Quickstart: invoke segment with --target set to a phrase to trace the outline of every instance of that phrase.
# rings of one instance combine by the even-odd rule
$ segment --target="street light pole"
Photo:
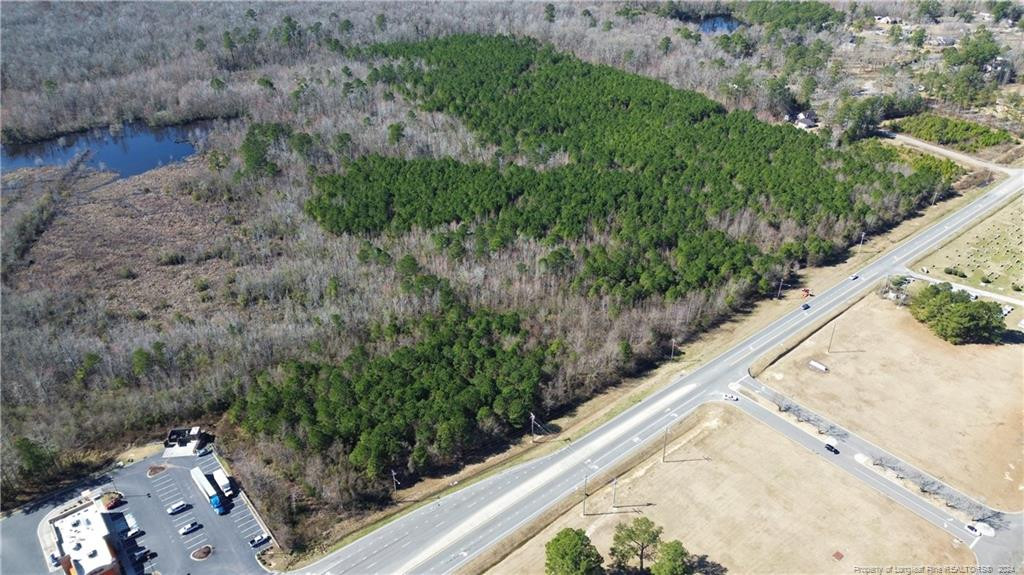
[[[612,507],[615,508],[617,507],[616,499],[617,497],[617,478],[616,478],[614,479],[613,480],[613,494]]]
[[[588,476],[585,475],[583,485],[583,493],[582,514],[585,518],[587,514],[586,511],[587,489],[587,482]]]
[[[864,240],[866,235],[866,231],[862,231],[862,236],[860,241],[859,250],[863,247]]]

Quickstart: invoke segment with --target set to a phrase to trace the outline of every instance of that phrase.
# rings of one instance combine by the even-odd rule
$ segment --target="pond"
[[[706,34],[727,33],[731,33],[742,25],[742,22],[728,15],[718,15],[700,20],[699,25],[700,32]]]
[[[116,172],[122,177],[133,176],[164,165],[182,160],[195,152],[195,143],[203,141],[213,125],[212,121],[202,121],[177,126],[151,127],[143,123],[128,123],[116,130],[105,128],[76,133],[37,143],[0,146],[0,168],[4,171],[33,166],[65,164],[77,154],[86,150],[93,152],[88,162],[90,166]]]

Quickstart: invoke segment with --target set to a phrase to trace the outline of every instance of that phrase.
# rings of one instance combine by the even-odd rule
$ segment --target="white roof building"
[[[99,502],[87,497],[84,502],[71,508],[50,521],[58,548],[58,554],[65,572],[76,575],[120,574],[116,551],[111,542],[109,528],[101,511]]]

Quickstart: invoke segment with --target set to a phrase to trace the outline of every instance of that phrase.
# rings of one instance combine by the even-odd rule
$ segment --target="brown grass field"
[[[1024,344],[954,346],[936,337],[906,309],[871,294],[795,348],[760,375],[760,380],[843,426],[996,508],[1013,511],[1024,509],[1024,420]],[[808,362],[813,359],[825,364],[830,373],[824,374],[808,369]]]
[[[966,546],[820,458],[731,407],[708,404],[689,417],[695,425],[669,445],[668,463],[662,463],[660,452],[619,477],[616,510],[611,507],[612,490],[608,485],[591,495],[587,502],[588,516],[583,518],[579,503],[488,571],[494,575],[540,573],[544,571],[544,545],[563,527],[584,528],[607,562],[615,525],[643,514],[664,528],[663,540],[679,539],[692,554],[705,555],[736,573],[852,573],[855,566],[974,564],[973,554]],[[832,557],[838,550],[843,556],[841,560]]]

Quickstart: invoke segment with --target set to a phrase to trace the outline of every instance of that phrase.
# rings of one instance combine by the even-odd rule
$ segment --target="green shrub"
[[[183,253],[175,251],[168,251],[160,254],[157,259],[158,265],[165,266],[175,266],[184,264],[187,260],[186,256]]]

